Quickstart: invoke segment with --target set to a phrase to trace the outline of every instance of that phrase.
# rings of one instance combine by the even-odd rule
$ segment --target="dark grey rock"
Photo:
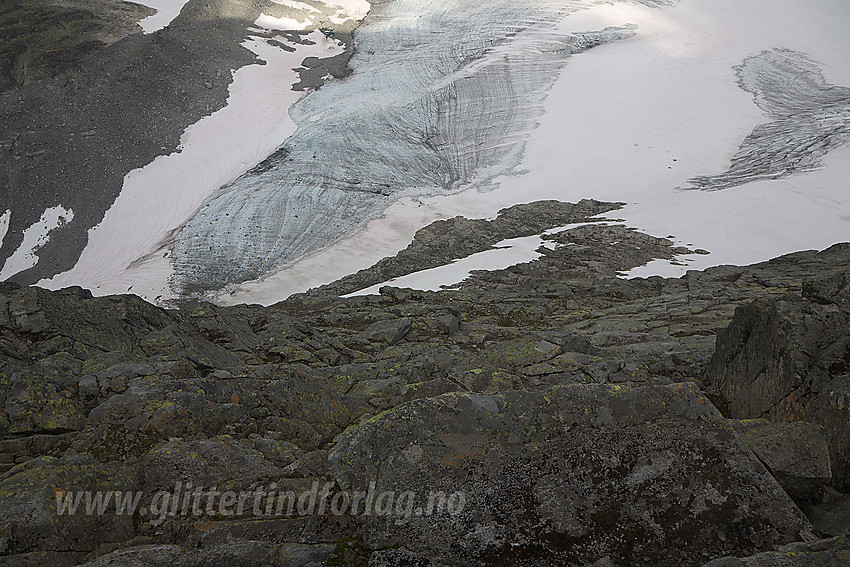
[[[708,563],[703,567],[845,567],[850,564],[850,545],[846,536],[842,535],[831,539],[810,543],[794,544],[783,547],[776,551],[766,552],[741,559],[729,557],[717,559]]]
[[[717,348],[707,369],[706,379],[719,389],[732,416],[738,418],[767,418],[773,421],[807,421],[822,426],[829,449],[834,478],[839,487],[850,487],[850,362],[850,310],[842,306],[845,291],[826,302],[824,294],[816,294],[820,301],[792,295],[777,299],[763,299],[738,308],[730,325],[717,336]],[[843,284],[834,284],[829,288],[843,290]]]
[[[435,222],[417,231],[411,243],[395,256],[382,259],[374,265],[319,288],[323,292],[341,295],[362,289],[411,273],[448,264],[457,259],[490,249],[499,242],[508,238],[534,235],[555,227],[586,221],[595,216],[620,207],[619,203],[608,203],[592,200],[583,200],[575,204],[552,201],[542,201],[526,204],[520,204],[501,210],[495,220],[469,219],[461,217]]]
[[[680,565],[733,549],[766,548],[796,540],[811,525],[749,451],[714,407],[691,385],[679,384],[666,387],[565,386],[536,393],[508,392],[492,396],[452,394],[404,404],[343,433],[330,453],[330,467],[343,489],[366,490],[372,480],[377,490],[414,491],[423,501],[429,493],[442,492],[466,505],[411,517],[373,514],[361,516],[366,546],[380,548],[398,545],[449,565],[483,565],[523,561],[522,565],[583,564],[608,555],[619,565]]]
[[[74,567],[80,564],[85,558],[88,553],[74,552],[61,552],[44,551],[40,552],[34,552],[12,555],[0,555],[0,567],[41,567],[48,565],[51,567]]]
[[[830,277],[810,279],[803,283],[802,293],[803,297],[820,304],[825,305],[834,304],[839,306],[843,310],[850,310],[850,273],[844,272]]]
[[[115,514],[115,500],[109,500],[103,515],[85,513],[85,501],[74,514],[67,511],[60,515],[57,508],[58,501],[70,490],[80,499],[85,491],[100,492],[138,490],[141,484],[134,468],[118,463],[100,463],[90,455],[66,455],[59,459],[52,457],[40,457],[19,465],[0,479],[0,507],[3,511],[0,528],[9,531],[6,553],[50,552],[61,551],[79,552],[95,550],[100,544],[130,540],[135,534],[132,516]]]
[[[805,422],[775,423],[762,419],[753,420],[733,420],[732,425],[747,445],[766,466],[789,495],[798,502],[812,502],[821,500],[825,489],[832,478],[828,449],[819,427]]]
[[[4,38],[0,54],[0,92],[54,76],[78,64],[93,53],[129,35],[140,31],[136,24],[141,18],[154,14],[155,10],[143,5],[115,0],[98,1],[86,0],[76,0],[61,4],[46,2],[16,2],[7,7],[7,11],[0,27],[0,33]]]
[[[182,555],[183,551],[180,547],[173,545],[147,545],[143,546],[132,547],[114,552],[82,564],[86,567],[154,567],[174,565],[176,560]]]
[[[390,345],[394,345],[403,339],[411,329],[412,325],[410,319],[404,318],[391,320],[379,321],[369,326],[363,333],[362,337],[367,341],[384,343]]]
[[[377,551],[370,555],[367,567],[440,567],[437,563],[432,562],[429,558],[409,551],[402,547],[397,549],[392,549]]]
[[[192,300],[173,310],[162,310],[131,296],[95,298],[80,288],[52,292],[0,282],[0,510],[0,557],[57,564],[82,554],[138,564],[155,551],[166,565],[278,565],[284,548],[309,562],[363,566],[374,552],[393,557],[386,536],[413,535],[394,544],[446,566],[452,554],[483,550],[470,563],[570,561],[623,567],[654,558],[664,564],[698,564],[725,553],[743,557],[805,534],[804,521],[773,480],[690,384],[699,384],[715,346],[715,333],[728,327],[736,308],[755,299],[807,305],[808,312],[786,311],[811,346],[799,350],[817,362],[798,364],[802,384],[816,386],[841,368],[844,344],[832,322],[844,312],[842,275],[850,263],[850,245],[838,245],[822,252],[801,252],[749,267],[720,267],[674,279],[617,279],[616,272],[661,254],[675,254],[673,243],[614,226],[585,226],[551,236],[562,245],[536,261],[473,277],[458,289],[440,293],[384,288],[381,295],[343,299],[322,293],[306,294],[272,306],[220,307]],[[429,517],[428,536],[413,522],[382,527],[378,519],[347,516],[263,517],[170,518],[155,527],[146,516],[60,519],[46,506],[56,488],[139,489],[146,507],[154,490],[172,490],[177,482],[246,490],[275,485],[300,492],[333,480],[328,455],[341,449],[333,441],[348,427],[389,437],[384,447],[345,466],[373,477],[400,477],[418,488],[472,486],[479,517]],[[846,526],[845,496],[828,488],[824,500],[804,503],[817,531],[831,535]],[[539,204],[510,211],[503,227],[536,229],[572,207]],[[363,336],[370,324],[410,320],[407,335],[393,345]],[[387,459],[382,452],[418,435],[431,441],[402,447]],[[727,412],[722,387],[709,385],[704,390]],[[461,241],[464,231],[445,226],[438,239]],[[451,226],[486,232],[494,225],[456,221]]]
[[[84,564],[80,567],[231,567],[235,566],[244,567],[323,567],[334,549],[335,545],[298,545],[274,546],[260,542],[249,542],[248,541],[188,550],[172,545],[141,546],[111,553]]]
[[[827,536],[837,536],[850,533],[850,496],[841,493],[827,486],[824,496],[821,501],[802,505],[802,510],[811,521],[816,531]]]

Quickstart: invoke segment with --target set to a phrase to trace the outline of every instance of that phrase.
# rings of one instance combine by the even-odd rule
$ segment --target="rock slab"
[[[828,445],[836,487],[845,491],[850,485],[850,305],[850,290],[845,273],[804,284],[802,295],[791,295],[778,299],[762,299],[738,308],[728,328],[718,333],[716,350],[707,368],[706,380],[720,390],[733,418],[765,418],[777,422],[806,421],[822,426]]]
[[[783,423],[774,423],[761,419],[754,420],[735,420],[732,425],[747,445],[767,467],[789,495],[797,501],[818,501],[822,498],[825,488],[832,478],[828,449],[819,427],[805,422]]]
[[[714,406],[691,384],[677,384],[630,389],[609,385],[570,385],[539,392],[510,391],[497,395],[449,394],[400,405],[342,433],[330,455],[330,467],[342,488],[364,490],[374,481],[377,491],[413,491],[421,499],[439,492],[464,495],[463,509],[432,510],[432,515],[416,511],[406,522],[390,516],[363,516],[364,544],[373,549],[403,546],[444,565],[581,565],[607,557],[616,565],[668,565],[699,564],[703,558],[755,547],[762,550],[798,539],[810,526],[796,506],[746,447]]]

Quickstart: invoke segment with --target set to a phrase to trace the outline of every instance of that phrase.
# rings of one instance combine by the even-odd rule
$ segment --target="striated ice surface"
[[[719,190],[762,179],[777,179],[818,168],[824,155],[842,145],[850,142],[850,88],[833,85],[826,83],[816,63],[803,54],[789,50],[777,49],[748,58],[736,68],[741,88],[753,94],[756,103],[773,121],[757,126],[745,139],[727,171],[721,174],[690,179],[694,189]]]
[[[177,17],[188,0],[141,0],[139,3],[157,10],[155,14],[142,19],[139,24],[145,34],[149,34],[159,30],[167,26]]]
[[[347,80],[328,83],[294,106],[291,113],[298,129],[275,155],[284,157],[245,174],[210,197],[175,238],[176,285],[182,290],[213,289],[259,277],[318,250],[361,226],[401,194],[432,194],[452,192],[469,183],[484,181],[517,165],[523,144],[539,116],[545,95],[572,54],[634,34],[632,27],[613,27],[598,31],[572,34],[556,33],[554,24],[589,2],[534,0],[399,0],[374,4],[365,24],[356,31],[356,53],[349,64],[355,72]]]
[[[289,115],[289,107],[304,95],[291,88],[298,78],[294,68],[307,57],[332,57],[342,52],[343,47],[317,30],[300,36],[301,43],[290,43],[282,35],[271,39],[252,35],[241,44],[256,55],[264,64],[247,65],[234,72],[226,106],[188,127],[182,135],[179,149],[127,174],[121,192],[100,223],[88,232],[88,244],[73,269],[40,282],[42,286],[56,289],[70,285],[83,285],[100,293],[122,293],[132,286],[135,291],[153,297],[168,293],[167,280],[171,271],[169,249],[172,236],[216,189],[249,170],[275,150],[296,128]]]

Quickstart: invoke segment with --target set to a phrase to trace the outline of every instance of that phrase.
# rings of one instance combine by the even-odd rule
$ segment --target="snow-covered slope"
[[[171,274],[171,236],[193,214],[205,199],[219,187],[249,170],[273,152],[296,129],[288,113],[289,109],[303,94],[290,88],[299,78],[294,71],[305,57],[330,57],[342,51],[335,41],[328,40],[321,32],[315,31],[306,36],[306,43],[293,45],[290,51],[279,48],[262,37],[252,37],[243,44],[265,63],[247,66],[235,72],[227,106],[190,127],[183,135],[179,150],[127,175],[121,193],[100,224],[89,232],[89,242],[75,267],[43,283],[55,288],[82,282],[98,293],[122,293],[130,290],[154,298],[171,294],[168,281]],[[216,227],[227,238],[226,227],[217,222]]]
[[[846,85],[850,85],[850,39],[841,23],[850,21],[850,5],[842,2],[688,0],[659,10],[633,4],[601,5],[564,17],[556,28],[563,33],[629,23],[638,25],[634,38],[605,46],[570,60],[549,92],[519,165],[484,188],[472,185],[465,191],[448,197],[417,197],[398,201],[360,233],[262,281],[234,289],[227,301],[269,301],[360,269],[405,247],[417,228],[433,220],[461,214],[472,217],[492,216],[497,210],[514,203],[553,198],[570,201],[588,197],[629,203],[613,216],[657,236],[674,235],[679,242],[708,250],[710,255],[689,257],[687,267],[660,260],[629,274],[678,276],[688,269],[720,264],[756,262],[795,250],[824,247],[850,239],[850,147],[846,145]],[[764,125],[787,120],[774,106],[765,113],[754,101],[763,106],[786,101],[784,108],[803,105],[786,124],[790,143],[771,155],[753,144]],[[685,190],[694,187],[720,189],[721,183],[698,185],[725,171],[721,178],[736,174],[734,157],[750,155],[750,170],[733,187],[715,191]]]
[[[6,261],[0,269],[0,281],[35,265],[38,261],[36,251],[47,242],[50,237],[51,233],[73,219],[74,215],[73,210],[67,209],[60,205],[46,209],[39,220],[24,230],[22,242],[16,250]],[[6,211],[0,218],[0,245],[7,232],[12,211]]]
[[[144,33],[152,33],[169,25],[173,19],[177,17],[181,10],[188,0],[144,0],[138,3],[154,8],[157,12],[153,15],[143,19],[138,23],[142,28]]]
[[[289,113],[290,107],[306,94],[292,89],[299,80],[298,70],[305,58],[328,59],[344,52],[343,44],[314,28],[291,35],[260,27],[262,15],[253,28],[245,30],[247,38],[241,45],[254,53],[260,61],[234,71],[226,106],[189,127],[183,134],[177,151],[157,158],[151,163],[126,175],[122,191],[99,224],[89,231],[87,244],[74,268],[39,283],[53,289],[73,285],[82,285],[100,294],[134,292],[151,299],[171,297],[172,247],[174,234],[195,212],[204,200],[217,189],[250,170],[274,153],[280,144],[296,130]],[[343,24],[365,14],[362,1],[340,0],[321,6]]]
[[[355,34],[352,76],[328,82],[304,97],[291,91],[296,67],[305,56],[333,57],[334,42],[290,46],[295,52],[260,54],[268,63],[238,70],[227,107],[185,131],[183,152],[162,158],[126,177],[124,190],[90,240],[76,268],[41,284],[52,288],[78,283],[101,293],[132,290],[151,299],[200,290],[226,292],[219,300],[272,302],[363,268],[405,247],[417,229],[438,218],[491,216],[511,204],[546,199],[623,201],[629,205],[612,215],[641,230],[710,251],[683,266],[654,261],[628,275],[678,275],[690,267],[759,261],[798,249],[821,248],[850,238],[850,132],[850,37],[846,33],[850,4],[840,0],[709,0],[596,2],[589,0],[395,0],[369,5],[362,1],[276,1],[277,8],[258,18],[256,26],[312,29],[319,14],[343,22],[366,18]],[[237,80],[266,68],[268,84]],[[276,44],[255,38],[255,51]],[[278,44],[295,37],[283,30]]]

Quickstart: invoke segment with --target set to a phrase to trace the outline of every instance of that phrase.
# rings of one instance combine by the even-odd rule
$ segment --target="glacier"
[[[588,5],[584,2],[439,1],[402,0],[375,4],[356,36],[356,53],[349,63],[354,73],[345,80],[327,84],[296,104],[290,112],[298,128],[283,146],[283,159],[260,172],[248,172],[210,197],[175,237],[175,285],[184,291],[211,290],[257,278],[288,265],[355,231],[402,195],[454,193],[474,182],[480,183],[517,165],[525,140],[542,113],[542,100],[571,56],[602,44],[634,36],[633,26],[623,25],[579,33],[559,33],[554,25],[570,13]]]
[[[674,275],[719,264],[756,262],[796,250],[825,247],[850,238],[848,99],[850,41],[844,29],[850,5],[838,0],[765,0],[613,1],[579,0],[510,2],[393,0],[369,3],[364,0],[272,0],[246,22],[244,45],[259,61],[235,72],[227,106],[187,128],[178,150],[128,174],[119,197],[97,226],[88,230],[88,242],[73,269],[38,282],[48,288],[82,285],[98,294],[132,292],[157,302],[195,294],[220,302],[272,302],[352,273],[404,248],[419,227],[451,216],[488,217],[513,204],[550,199],[573,202],[585,198],[628,203],[615,216],[632,228],[711,252],[673,264],[662,259],[631,271],[626,276]],[[40,255],[36,246],[26,256],[28,266]]]

